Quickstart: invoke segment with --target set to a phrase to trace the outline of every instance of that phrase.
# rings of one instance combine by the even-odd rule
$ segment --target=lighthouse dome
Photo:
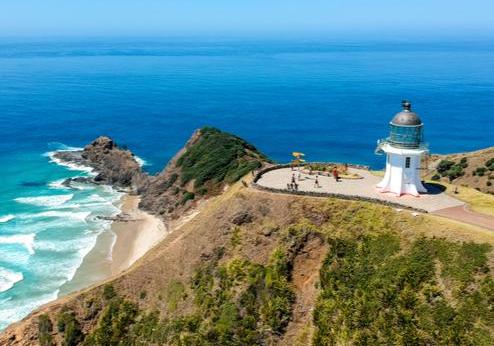
[[[416,113],[411,111],[411,106],[410,102],[404,100],[403,105],[403,110],[395,115],[391,121],[392,125],[405,126],[417,126],[422,124],[422,122],[420,118]]]
[[[411,111],[411,102],[404,100],[402,103],[403,110],[394,116],[390,123],[390,135],[388,138],[388,142],[395,147],[406,148],[418,148],[422,143],[422,131],[423,125],[422,121],[416,113]]]

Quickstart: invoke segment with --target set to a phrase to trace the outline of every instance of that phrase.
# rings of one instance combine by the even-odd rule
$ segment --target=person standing
[[[339,174],[337,168],[335,167],[332,172],[333,176],[337,183],[339,180]]]

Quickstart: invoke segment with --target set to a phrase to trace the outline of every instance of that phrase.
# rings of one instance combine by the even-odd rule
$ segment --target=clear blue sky
[[[491,35],[494,31],[494,0],[305,0],[154,0],[0,0],[0,36],[104,36],[113,35],[128,36],[151,35],[240,34],[258,34],[351,33],[368,33],[372,32],[435,35],[459,33]]]

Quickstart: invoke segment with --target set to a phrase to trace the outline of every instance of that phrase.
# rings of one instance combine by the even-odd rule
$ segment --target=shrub
[[[168,286],[168,287],[166,291],[166,301],[168,309],[172,312],[176,310],[178,305],[181,300],[183,300],[186,295],[185,289],[186,289],[183,283],[179,281],[172,281]]]
[[[450,182],[464,174],[463,169],[460,165],[453,165],[446,173],[450,181]]]
[[[487,169],[484,167],[478,167],[475,171],[476,175],[479,176],[484,176]]]
[[[492,186],[492,182],[491,181],[487,181],[486,184],[488,186]]]
[[[109,300],[115,297],[116,295],[116,293],[113,286],[114,285],[108,284],[104,286],[103,291],[103,297],[105,300]]]
[[[184,205],[187,201],[195,199],[195,194],[191,192],[186,191],[183,195],[181,202],[182,205]]]
[[[448,177],[450,182],[459,177],[465,174],[464,173],[463,169],[468,166],[467,161],[466,163],[466,158],[462,158],[459,163],[456,164],[455,162],[447,160],[443,160],[438,164],[437,169],[438,174],[434,175],[439,175],[443,177]],[[439,180],[438,178],[434,180]]]
[[[492,159],[487,160],[485,164],[486,168],[490,170],[490,171],[494,171],[494,158],[490,158]]]
[[[441,177],[439,176],[441,175],[435,174],[430,178],[435,181],[441,180],[440,179]]]
[[[43,314],[39,316],[38,323],[38,329],[39,341],[41,346],[49,346],[53,345],[53,338],[51,334],[53,331],[53,325],[50,319],[47,314]]]
[[[441,160],[437,167],[437,171],[441,176],[445,176],[447,175],[446,172],[455,164],[453,161],[445,160]]]
[[[83,335],[79,323],[76,319],[73,312],[72,312],[65,309],[61,311],[58,317],[57,328],[60,333],[63,333],[64,338],[63,346],[74,346],[79,344],[83,340]]]
[[[104,309],[100,317],[96,328],[84,341],[84,345],[97,345],[106,346],[124,344],[124,342],[129,340],[129,329],[134,323],[138,312],[137,307],[134,303],[115,296]]]

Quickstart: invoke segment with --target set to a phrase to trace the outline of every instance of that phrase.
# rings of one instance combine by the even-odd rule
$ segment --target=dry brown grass
[[[464,186],[459,186],[455,184],[451,184],[444,182],[440,182],[428,181],[428,183],[442,185],[446,189],[445,192],[450,195],[467,203],[470,209],[474,211],[492,216],[494,216],[494,195],[489,194],[481,192],[473,188],[468,187]],[[457,193],[454,193],[456,189]]]

